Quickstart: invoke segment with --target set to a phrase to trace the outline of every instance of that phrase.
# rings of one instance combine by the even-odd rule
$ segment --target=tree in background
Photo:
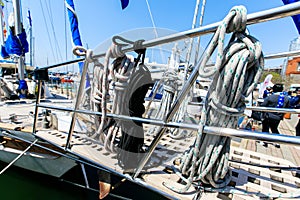
[[[280,74],[276,72],[264,71],[260,79],[260,82],[263,82],[264,81],[266,76],[269,74],[271,74],[273,76],[271,81],[273,82],[271,83],[281,83],[285,84],[285,80],[283,78]]]

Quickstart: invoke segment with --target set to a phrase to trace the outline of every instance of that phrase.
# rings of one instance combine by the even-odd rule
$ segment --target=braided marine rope
[[[109,97],[108,88],[109,90],[108,79],[110,62],[110,58],[113,58],[122,57],[125,55],[122,51],[122,45],[118,44],[119,43],[114,42],[107,51],[105,56],[104,63],[103,65],[99,63],[99,64],[95,65],[93,73],[94,73],[94,79],[91,91],[91,101],[92,107],[94,111],[98,111],[101,110],[102,114],[101,118],[100,119],[96,118],[95,122],[97,129],[95,133],[92,137],[95,138],[100,136],[103,132],[105,126],[107,122],[106,118],[107,110],[107,100]]]
[[[157,88],[161,86],[159,85],[162,84],[163,86],[163,94],[159,106],[156,110],[157,110],[154,117],[156,119],[163,119],[167,114],[170,110],[173,102],[177,95],[179,85],[182,84],[179,77],[177,73],[173,68],[169,68],[168,70],[164,72],[162,77],[158,85],[157,84]],[[157,126],[154,127],[149,129],[148,132],[150,134],[157,133],[155,132],[159,129],[158,128]],[[155,95],[155,91],[153,95],[154,97]]]
[[[155,114],[154,119],[162,119],[168,114],[175,99],[177,98],[181,86],[182,88],[184,78],[182,73],[178,72],[179,63],[180,57],[180,51],[178,48],[176,43],[172,49],[172,52],[169,64],[167,70],[163,74],[156,87],[153,92],[152,98],[149,102],[146,109],[146,113],[147,113],[152,102],[159,88],[163,85],[163,91],[162,98]],[[183,110],[187,105],[187,101],[184,101],[179,110],[174,117],[172,121],[177,121],[182,122],[184,117],[185,110]],[[178,135],[178,129],[174,128],[169,128],[170,137],[175,138],[173,139],[178,139],[182,138],[182,131]],[[158,127],[154,127],[147,130],[149,134],[155,133],[158,129]]]
[[[244,100],[252,91],[256,86],[263,70],[263,57],[260,43],[253,37],[245,33],[246,25],[246,9],[242,6],[238,6],[232,8],[218,28],[206,50],[206,53],[200,64],[199,74],[203,77],[213,77],[212,83],[207,95],[205,103],[201,112],[200,127],[194,143],[184,154],[178,169],[174,168],[176,173],[180,172],[182,180],[187,183],[181,188],[175,188],[165,183],[163,184],[170,189],[179,193],[184,193],[193,185],[201,185],[209,186],[213,188],[223,188],[231,181],[231,172],[228,166],[229,153],[230,147],[230,138],[222,136],[210,135],[203,133],[204,126],[210,126],[236,128],[238,116],[244,112],[245,106]],[[216,64],[212,67],[206,67],[206,63],[217,47],[217,53]],[[234,32],[228,45],[224,50],[224,44],[225,34]]]
[[[141,75],[141,77],[146,78],[142,74],[145,70],[145,66],[139,66],[138,74],[134,75],[136,72],[138,61],[142,55],[140,53],[136,62],[133,56],[127,55],[122,51],[122,47],[132,44],[134,49],[137,51],[143,51],[143,46],[142,44],[144,40],[138,40],[134,42],[121,37],[122,36],[114,36],[112,39],[113,43],[107,51],[105,57],[103,66],[101,63],[95,64],[94,71],[94,79],[92,89],[92,107],[95,112],[101,110],[102,114],[101,118],[96,117],[95,122],[97,129],[95,133],[92,137],[100,139],[104,144],[105,149],[110,152],[117,152],[115,141],[117,135],[124,131],[120,126],[124,123],[111,119],[107,119],[106,115],[107,111],[107,101],[112,99],[111,113],[123,115],[129,115],[128,105],[129,97],[126,93],[134,88],[138,88],[135,84],[142,84],[135,75]],[[116,58],[111,65],[110,63],[110,58]],[[112,89],[109,95],[109,85]],[[110,74],[110,80],[107,79]],[[147,78],[144,80],[150,82]],[[132,88],[129,88],[129,83]]]
[[[113,88],[114,90],[113,95],[112,108],[111,112],[115,114],[118,114],[123,115],[123,107],[126,101],[127,101],[125,92],[130,80],[131,76],[135,69],[134,68],[134,58],[131,56],[123,56],[125,57],[120,57],[119,60],[117,59],[110,69],[110,73],[111,75]],[[114,141],[117,135],[120,130],[120,128],[115,122],[113,125],[109,126],[108,132],[105,138],[104,145],[107,151],[116,152],[114,144]],[[124,62],[123,65],[119,62]]]

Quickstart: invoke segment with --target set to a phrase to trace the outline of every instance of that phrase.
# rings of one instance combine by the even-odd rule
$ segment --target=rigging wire
[[[184,121],[187,115],[187,107],[188,101],[191,101],[191,99],[193,96],[193,87],[190,92],[186,97],[184,102],[180,105],[180,108],[176,115],[175,114],[174,120],[179,121]],[[186,53],[184,69],[184,74],[183,81],[186,82],[188,78],[189,70],[190,63],[193,46],[194,40],[194,38],[190,38],[189,43],[189,48],[187,48],[187,53]],[[192,25],[192,29],[196,28],[196,24],[197,20],[199,7],[200,3],[200,0],[197,0],[195,8],[193,20]],[[186,135],[185,131],[183,131],[179,129],[173,129],[171,132],[171,137],[175,139],[176,138],[180,138],[183,136],[183,132],[185,136]]]
[[[66,5],[64,2],[64,22],[65,36],[65,57],[66,61],[68,58],[67,54],[68,50],[67,35],[67,25],[66,20],[67,22],[66,11],[67,13],[66,9],[67,11],[66,6]],[[68,73],[68,65],[66,65],[66,70]]]
[[[155,23],[153,17],[150,7],[148,0],[146,0],[146,2],[148,10],[152,24],[152,25],[155,29],[154,30],[156,37],[158,37],[158,33],[157,32]]]
[[[47,22],[44,12],[43,6],[41,0],[40,1],[40,6],[42,11],[44,22],[46,26],[47,36],[48,34],[48,39],[50,46],[52,54],[55,60],[58,60],[55,55],[51,40],[50,34],[48,29]]]
[[[48,4],[46,0],[45,4],[49,17],[49,19],[51,27],[53,34],[54,41],[56,50],[55,52],[57,55],[59,59],[63,60],[62,55],[60,50],[58,41],[56,35],[55,29],[53,23],[54,25],[53,20],[52,12],[51,7],[50,5],[49,7],[49,1]]]
[[[188,79],[187,78],[188,68],[190,63],[191,51],[192,53],[194,39],[192,38],[190,38],[189,46],[186,56],[185,74],[184,80]],[[193,21],[192,25],[192,29],[196,28],[196,24],[198,13],[199,8],[200,0],[197,0],[194,13]]]
[[[155,37],[158,38],[158,34],[156,26],[154,20],[150,7],[148,0],[146,0],[147,8],[149,13],[153,28],[154,28]],[[161,45],[158,46],[160,51],[161,57],[163,63],[167,63],[166,62],[164,58],[162,50]]]

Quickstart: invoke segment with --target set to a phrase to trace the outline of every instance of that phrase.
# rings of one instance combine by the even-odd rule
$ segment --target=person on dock
[[[273,94],[272,94],[264,99],[260,106],[264,107],[283,108],[289,108],[290,103],[289,102],[289,98],[288,96],[283,94],[283,85],[281,84],[275,84],[273,87]],[[269,133],[269,129],[271,129],[272,133],[275,134],[280,134],[278,130],[278,127],[281,120],[283,120],[284,113],[276,112],[266,112],[262,121],[262,132],[266,132]],[[279,144],[275,144],[276,148],[281,146]],[[267,146],[267,143],[263,143],[264,146]]]
[[[296,95],[291,97],[290,100],[290,106],[291,108],[300,109],[300,89],[297,89],[296,91]],[[296,132],[296,136],[300,136],[300,114],[298,114],[298,122],[295,128]]]
[[[265,90],[264,89],[263,98],[265,98],[269,96],[273,93],[273,90],[271,86],[267,86]]]

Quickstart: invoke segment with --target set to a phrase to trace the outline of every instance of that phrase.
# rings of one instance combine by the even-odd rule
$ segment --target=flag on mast
[[[72,38],[74,46],[82,46],[82,44],[79,30],[78,26],[78,22],[77,15],[75,11],[75,8],[73,0],[65,0],[65,3],[67,10],[68,13],[71,30]],[[91,87],[89,77],[87,72],[86,77],[86,88]],[[79,70],[80,74],[82,74],[83,68],[83,62],[79,62]]]
[[[300,14],[292,16],[292,18],[295,24],[299,34],[300,34]],[[300,0],[282,0],[285,5],[288,4],[297,2]]]
[[[129,0],[121,0],[121,5],[123,10],[124,9],[128,6],[129,2]]]

